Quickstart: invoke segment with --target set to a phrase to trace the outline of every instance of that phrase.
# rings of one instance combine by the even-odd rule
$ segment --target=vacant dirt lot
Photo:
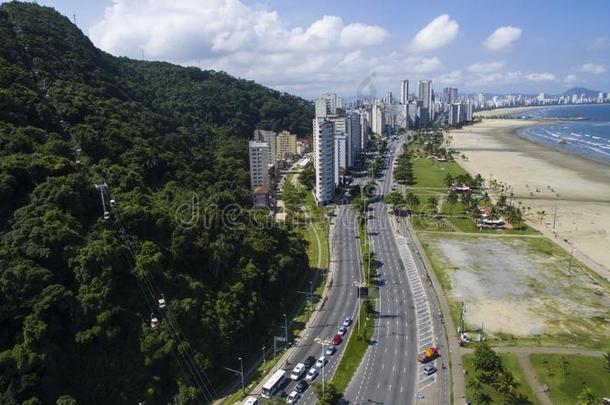
[[[420,233],[420,237],[436,269],[450,286],[448,293],[450,301],[455,304],[464,303],[466,327],[473,330],[483,327],[484,332],[494,334],[503,333],[525,337],[542,335],[584,336],[593,340],[606,340],[610,334],[610,289],[607,283],[588,269],[573,261],[570,269],[568,255],[544,238],[534,238],[450,235],[449,234]]]

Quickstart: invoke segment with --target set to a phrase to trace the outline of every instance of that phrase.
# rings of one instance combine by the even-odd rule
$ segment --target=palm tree
[[[606,369],[610,372],[610,352],[608,352],[604,354],[603,357],[607,363],[606,365]]]
[[[436,196],[432,196],[428,198],[427,203],[428,207],[432,210],[437,211],[438,209],[438,199]]]
[[[585,388],[578,396],[578,404],[581,405],[592,405],[596,403],[596,399],[595,396],[590,388]]]
[[[455,191],[451,191],[448,195],[447,198],[447,202],[450,208],[450,212],[449,210],[450,215],[452,214],[452,210],[454,206],[458,201],[458,196],[456,192]]]
[[[492,384],[498,392],[502,394],[504,398],[504,402],[507,402],[508,398],[515,396],[518,392],[518,382],[514,378],[513,374],[508,371],[504,371],[497,376],[496,381]]]
[[[477,376],[473,376],[468,383],[468,386],[472,389],[473,393],[473,398],[475,402],[478,402],[478,400],[482,392],[483,388],[483,384],[479,377]]]

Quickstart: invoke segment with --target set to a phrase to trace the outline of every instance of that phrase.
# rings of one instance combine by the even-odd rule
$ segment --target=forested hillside
[[[0,404],[127,404],[204,403],[211,393],[202,394],[197,379],[212,385],[228,377],[223,366],[235,367],[236,356],[260,351],[255,339],[269,332],[285,310],[307,267],[305,242],[295,232],[272,225],[253,226],[246,211],[232,211],[230,227],[224,220],[223,207],[250,207],[247,140],[254,128],[286,129],[306,136],[313,113],[310,103],[219,72],[117,58],[98,50],[68,19],[48,8],[22,3],[0,4]],[[117,201],[108,220],[104,220],[100,194],[93,184],[107,182],[108,196]],[[181,205],[195,201],[200,218],[185,225],[175,219]],[[159,292],[168,300],[165,310],[156,309]],[[160,321],[156,329],[150,326],[151,310]],[[195,368],[205,374],[195,379],[190,376]]]

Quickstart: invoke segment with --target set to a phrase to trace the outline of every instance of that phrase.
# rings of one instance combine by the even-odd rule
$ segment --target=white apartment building
[[[371,128],[372,132],[379,134],[383,134],[384,124],[385,119],[384,118],[384,114],[383,107],[377,104],[372,105],[371,118]]]
[[[400,95],[400,103],[405,105],[408,104],[409,81],[407,80],[403,80],[402,82],[401,80]]]
[[[313,121],[313,138],[314,164],[316,176],[315,197],[318,204],[323,205],[332,201],[335,190],[335,152],[334,154],[335,138],[334,127],[333,123],[323,118],[315,118]]]
[[[256,141],[264,142],[268,144],[269,148],[268,164],[272,166],[275,165],[276,151],[276,142],[277,134],[273,131],[266,130],[256,129],[253,135],[253,139]]]
[[[268,165],[270,150],[269,145],[265,142],[258,141],[249,141],[249,157],[251,186],[251,190],[253,194],[254,206],[255,208],[259,208],[267,206],[267,202],[271,187],[270,183],[269,164]]]
[[[335,185],[338,185],[340,182],[340,177],[345,174],[345,172],[349,166],[348,159],[349,150],[348,137],[345,133],[335,133],[334,140],[334,177]]]

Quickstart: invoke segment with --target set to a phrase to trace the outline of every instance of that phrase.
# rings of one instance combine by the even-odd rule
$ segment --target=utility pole
[[[288,335],[287,320],[287,316],[284,312],[283,316],[284,318],[284,325],[285,333],[286,345],[288,342]]]
[[[238,375],[240,375],[241,379],[241,382],[242,392],[244,396],[245,394],[244,373],[243,370],[243,361],[242,357],[238,357],[238,359],[240,362],[240,370],[236,370],[226,367],[225,368],[225,369]]]
[[[266,360],[265,355],[266,346],[263,345],[262,347],[263,363],[264,364],[266,364]]]

